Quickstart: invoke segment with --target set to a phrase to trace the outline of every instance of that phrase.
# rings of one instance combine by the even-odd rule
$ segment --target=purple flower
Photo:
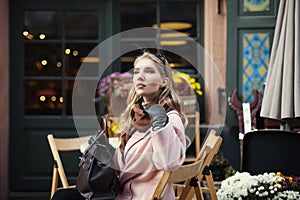
[[[132,74],[128,72],[123,73],[119,72],[114,72],[109,75],[101,79],[101,80],[98,85],[97,90],[98,94],[100,98],[108,98],[109,86],[111,78],[116,77],[131,76]]]

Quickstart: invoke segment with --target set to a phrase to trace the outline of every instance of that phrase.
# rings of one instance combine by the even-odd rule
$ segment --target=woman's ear
[[[168,84],[169,80],[167,77],[164,77],[160,85],[162,86],[160,87],[164,87]]]

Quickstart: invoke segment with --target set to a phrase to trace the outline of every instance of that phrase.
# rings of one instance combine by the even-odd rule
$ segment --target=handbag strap
[[[104,136],[105,137],[106,137],[105,141],[107,143],[104,145],[108,145],[108,141],[107,139],[108,133],[107,120],[108,116],[107,115],[103,115],[103,117],[102,115],[99,121],[100,126],[100,130],[99,128],[98,133],[96,137],[97,138],[94,138],[93,142],[88,146],[84,152],[84,154],[88,153],[93,146],[100,138]]]
[[[107,123],[109,115],[108,117],[107,113],[106,115],[102,115],[99,121],[100,127],[102,130],[103,131],[105,132],[106,136],[108,136],[108,127]]]

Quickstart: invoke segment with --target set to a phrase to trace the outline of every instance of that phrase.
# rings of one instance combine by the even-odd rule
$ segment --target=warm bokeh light
[[[80,62],[91,63],[97,63],[101,60],[97,57],[82,57],[81,59],[80,57]]]
[[[189,35],[189,33],[174,32],[176,33],[170,32],[172,33],[161,33],[160,36],[162,38],[173,38],[184,37],[188,37]]]
[[[175,67],[175,64],[173,63],[169,63],[170,68],[171,67]]]
[[[160,28],[167,29],[178,30],[182,30],[187,29],[192,27],[192,24],[191,23],[183,22],[161,22],[160,24]],[[154,24],[153,27],[156,28],[159,26],[156,24]]]
[[[173,40],[175,41],[170,40],[168,41],[167,39],[166,41],[162,41],[161,40],[160,45],[165,46],[176,46],[183,45],[187,44],[187,41],[183,40]]]
[[[56,64],[57,68],[59,68],[63,65],[62,64],[59,60]]]
[[[30,40],[34,39],[34,35],[30,34],[29,34],[25,37]]]
[[[46,99],[46,97],[42,95],[43,96],[40,96],[39,100],[40,98],[40,101],[44,102]]]
[[[65,50],[65,54],[68,54],[66,55],[70,54],[71,50],[68,48],[66,49]]]
[[[41,63],[44,67],[45,66],[47,65],[47,60],[42,60]]]
[[[27,31],[23,31],[23,34],[26,38],[29,34],[29,32]]]
[[[73,56],[76,56],[80,53],[76,50],[73,51]]]
[[[46,35],[44,34],[40,34],[39,37],[41,40],[45,39],[46,37]]]
[[[51,101],[55,102],[56,100],[56,96],[52,96],[51,99]]]

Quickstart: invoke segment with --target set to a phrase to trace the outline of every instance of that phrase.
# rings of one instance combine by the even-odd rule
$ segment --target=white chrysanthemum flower
[[[300,194],[296,191],[281,191],[283,186],[279,183],[285,180],[284,178],[279,176],[274,173],[266,173],[253,176],[246,172],[237,172],[235,175],[228,178],[222,182],[221,187],[217,192],[218,199],[223,200],[231,200],[235,199],[242,200],[250,196],[255,199],[256,198],[262,198],[267,200],[269,199],[280,200],[278,199],[287,200],[293,200],[300,199]]]
[[[300,193],[297,191],[291,191],[287,190],[287,191],[280,192],[275,195],[273,199],[276,200],[296,200],[300,199]]]
[[[260,190],[264,190],[265,189],[264,186],[261,186],[257,189]]]
[[[274,190],[270,190],[270,193],[273,194],[276,192]]]
[[[255,188],[251,188],[249,191],[250,193],[254,193],[256,191]]]

